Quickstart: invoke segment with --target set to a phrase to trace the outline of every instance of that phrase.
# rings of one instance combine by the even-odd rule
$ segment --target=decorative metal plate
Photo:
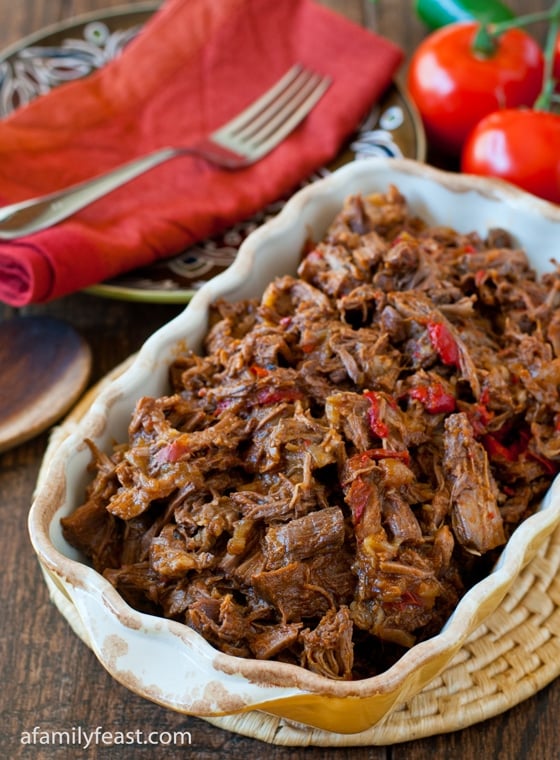
[[[95,12],[48,27],[20,41],[0,54],[0,118],[61,84],[86,76],[120,54],[128,42],[135,37],[159,5],[154,3]],[[283,205],[281,201],[268,207],[251,219],[235,226],[223,234],[200,242],[176,256],[133,271],[87,289],[89,293],[112,298],[151,302],[186,303],[201,285],[231,264],[243,239],[254,229],[279,211]],[[413,105],[395,81],[363,122],[345,150],[332,162],[306,181],[311,182],[347,162],[374,155],[412,158],[424,162],[426,154],[426,143],[421,121]]]

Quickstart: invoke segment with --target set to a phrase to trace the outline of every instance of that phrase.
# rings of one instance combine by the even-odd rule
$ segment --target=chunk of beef
[[[108,511],[102,502],[94,500],[89,500],[69,515],[61,519],[61,524],[64,537],[73,546],[84,553],[90,558],[95,569],[102,571],[107,567],[116,568],[120,566],[121,554],[122,527]]]
[[[303,631],[301,635],[304,647],[302,659],[302,664],[313,672],[337,680],[348,680],[352,678],[353,660],[353,624],[347,607],[343,606],[336,610],[330,610],[323,616],[315,629]]]
[[[203,635],[209,641],[219,646],[223,652],[236,656],[248,656],[252,653],[247,640],[253,636],[253,627],[245,617],[245,609],[235,602],[231,594],[226,594],[219,599],[208,599],[200,598],[188,607],[186,619],[189,625]]]
[[[260,594],[276,608],[284,622],[292,622],[306,618],[321,617],[327,610],[350,600],[354,591],[355,577],[351,569],[349,557],[344,551],[334,554],[325,554],[300,562],[293,562],[278,569],[257,573],[252,579],[253,584]]]
[[[364,451],[372,447],[372,433],[369,421],[370,402],[364,395],[353,392],[340,392],[328,396],[325,400],[325,414],[330,426],[344,435],[345,439],[351,443],[358,451]]]
[[[266,660],[274,658],[281,652],[294,646],[298,639],[303,623],[281,624],[264,626],[251,636],[250,644],[253,655],[258,659]]]
[[[341,510],[337,507],[331,507],[311,512],[302,517],[294,519],[285,524],[277,525],[270,525],[264,537],[264,550],[268,568],[275,569],[284,565],[326,552],[331,552],[341,549],[344,543],[345,535],[345,528],[344,517]]]
[[[490,469],[485,449],[474,437],[473,430],[465,413],[458,413],[449,416],[445,421],[443,466],[451,497],[453,529],[458,541],[469,550],[478,553],[484,553],[504,543],[503,523],[497,502],[497,488]]]

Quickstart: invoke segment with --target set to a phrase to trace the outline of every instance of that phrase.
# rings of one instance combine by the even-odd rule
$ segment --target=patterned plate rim
[[[141,270],[133,270],[114,279],[89,286],[83,291],[93,295],[119,300],[156,303],[183,304],[188,302],[200,284],[219,272],[212,272],[212,252],[218,254],[217,266],[223,269],[232,261],[235,254],[234,246],[217,244],[215,238],[200,243],[169,259],[157,262]],[[133,29],[136,24],[144,23],[161,6],[161,2],[152,1],[135,5],[126,4],[111,8],[84,13],[46,26],[28,35],[0,51],[0,65],[9,63],[27,49],[39,45],[50,38],[86,29],[89,24],[106,23],[112,25],[111,33],[119,18],[127,21],[122,31]],[[403,120],[414,135],[414,152],[408,156],[422,162],[426,159],[426,140],[421,120],[414,103],[407,96],[403,88],[396,78],[380,101],[381,106],[393,95],[403,107]],[[167,278],[168,283],[155,288],[156,276],[150,277],[150,272],[165,268],[188,269],[191,260],[195,269],[202,263],[198,281],[189,273],[194,285],[182,286],[179,281]],[[378,127],[380,119],[368,126],[362,125],[356,136],[358,143],[366,135],[379,134],[380,144],[372,146],[374,150],[393,150],[391,143],[390,127]],[[260,224],[270,215],[270,209],[265,209],[260,215],[228,231],[241,240],[251,229]],[[219,262],[219,250],[224,250],[225,254]],[[136,284],[130,284],[131,279],[136,279]],[[375,107],[369,116],[373,119]],[[319,171],[319,176],[328,169]],[[389,138],[385,145],[385,134]],[[142,286],[142,278],[147,284]],[[0,86],[2,81],[0,69]],[[208,278],[203,276],[209,272]]]

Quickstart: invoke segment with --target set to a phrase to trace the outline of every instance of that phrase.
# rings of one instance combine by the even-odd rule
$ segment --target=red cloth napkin
[[[14,241],[0,243],[0,300],[15,306],[46,301],[180,252],[190,245],[249,216],[293,190],[301,180],[333,158],[390,81],[402,58],[402,51],[387,40],[369,32],[311,0],[168,0],[118,58],[87,78],[60,86],[0,122],[0,205],[43,194],[97,174],[161,146],[185,144],[215,129],[266,89],[297,61],[332,77],[334,83],[310,116],[272,153],[249,168],[232,172],[216,169],[197,157],[175,158],[126,185],[54,227]]]

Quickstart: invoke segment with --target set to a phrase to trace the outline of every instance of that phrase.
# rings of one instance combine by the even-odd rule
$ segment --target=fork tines
[[[269,90],[236,118],[214,133],[213,137],[232,150],[241,151],[254,157],[264,154],[288,135],[313,108],[331,84],[330,78],[308,69],[297,63]]]

